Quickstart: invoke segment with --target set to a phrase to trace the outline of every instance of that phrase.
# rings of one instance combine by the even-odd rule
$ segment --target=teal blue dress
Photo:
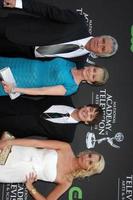
[[[62,85],[65,87],[66,91],[65,95],[70,95],[74,93],[78,90],[78,86],[74,80],[72,75],[71,72],[72,68],[76,67],[75,63],[61,58],[56,58],[50,61],[44,61],[28,59],[20,58],[10,58],[0,57],[0,69],[4,68],[5,67],[10,67],[16,81],[17,87],[28,88],[34,88],[52,86]],[[0,96],[7,95],[4,91],[2,86],[0,86]]]

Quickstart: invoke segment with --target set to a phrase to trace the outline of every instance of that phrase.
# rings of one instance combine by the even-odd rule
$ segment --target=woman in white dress
[[[104,169],[105,163],[104,159],[102,155],[96,152],[86,151],[81,153],[77,156],[75,156],[69,144],[64,142],[57,141],[51,140],[23,139],[14,139],[10,140],[6,139],[4,140],[0,140],[0,150],[11,144],[12,148],[11,153],[10,153],[5,165],[0,165],[0,182],[25,182],[27,188],[30,193],[35,200],[57,200],[71,185],[74,178],[90,176],[92,175],[101,173]],[[32,184],[37,180],[41,180],[45,181],[56,182],[56,185],[52,192],[49,193],[47,197],[45,197],[38,192]]]

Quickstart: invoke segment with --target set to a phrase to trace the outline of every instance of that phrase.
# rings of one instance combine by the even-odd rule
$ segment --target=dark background
[[[75,194],[72,200],[84,199],[85,200],[95,200],[99,199],[104,200],[124,200],[128,199],[126,185],[127,176],[133,177],[133,132],[132,134],[133,112],[132,104],[133,100],[133,81],[132,77],[133,71],[133,54],[130,50],[131,42],[131,27],[133,24],[133,0],[128,0],[124,1],[118,0],[95,0],[91,1],[85,0],[72,0],[74,1],[66,0],[45,0],[45,1],[63,8],[69,8],[73,10],[80,9],[82,8],[84,13],[88,14],[89,23],[91,21],[91,30],[93,36],[108,34],[114,36],[118,41],[119,45],[119,49],[116,55],[115,55],[110,58],[99,58],[95,59],[91,58],[89,59],[99,65],[104,66],[108,69],[110,76],[108,83],[104,86],[98,87],[93,87],[86,84],[81,85],[77,94],[72,96],[73,101],[76,106],[80,106],[95,102],[95,95],[105,88],[109,94],[112,95],[112,99],[117,102],[117,107],[116,122],[112,126],[112,130],[108,136],[113,137],[118,132],[122,132],[124,135],[124,141],[118,144],[121,148],[117,149],[112,147],[106,142],[96,145],[94,149],[104,155],[106,162],[106,166],[104,172],[100,175],[92,177],[88,179],[74,181],[73,186],[79,187],[82,191],[82,198],[80,198]],[[85,139],[87,131],[94,132],[97,138],[108,137],[105,135],[99,135],[99,131],[94,128],[83,125],[79,125],[76,131],[75,137],[72,146],[73,150],[77,153],[86,149]],[[53,186],[53,184],[45,184],[39,181],[36,185],[39,191],[46,194]],[[68,197],[70,190],[59,199],[66,200],[71,200]],[[0,10],[0,14],[4,15],[11,10],[6,9],[6,11]],[[130,186],[131,193],[133,193],[133,182]],[[122,179],[125,184],[125,189],[122,189]],[[3,200],[8,200],[8,198],[4,196]],[[92,95],[94,95],[94,99],[92,102]],[[133,199],[132,194],[129,200]],[[3,187],[1,184],[1,190]],[[31,197],[27,198],[31,200]]]

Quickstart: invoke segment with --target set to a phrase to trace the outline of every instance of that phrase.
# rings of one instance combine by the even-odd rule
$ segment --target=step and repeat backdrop
[[[52,0],[46,1],[45,2],[64,8],[69,8],[77,11],[80,15],[84,15],[86,22],[88,25],[88,32],[94,36],[108,34],[114,36],[118,41],[119,45],[119,49],[116,55],[115,55],[110,58],[94,58],[93,54],[88,57],[88,62],[93,62],[107,68],[109,72],[110,76],[109,80],[106,85],[98,87],[93,87],[84,83],[80,87],[78,93],[77,93],[71,97],[75,106],[82,106],[91,103],[98,103],[103,109],[103,117],[100,123],[92,127],[79,124],[79,125],[76,131],[74,140],[72,144],[72,147],[75,153],[77,153],[86,149],[96,150],[104,155],[106,162],[106,167],[102,174],[89,178],[74,181],[72,187],[59,199],[64,200],[98,200],[96,199],[105,200],[133,200],[133,133],[132,129],[133,119],[133,0],[128,0],[124,1],[118,0],[95,0],[91,1],[85,0],[84,1],[78,0],[68,1],[70,0]],[[25,184],[1,184],[0,188],[1,200],[31,200],[32,198],[28,193],[24,185]],[[41,193],[46,195],[54,186],[54,184],[48,183],[38,182],[34,184]],[[6,13],[11,11],[7,9]]]

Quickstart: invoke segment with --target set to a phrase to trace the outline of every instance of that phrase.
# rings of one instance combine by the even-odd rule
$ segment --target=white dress
[[[0,182],[6,183],[19,182],[25,182],[27,174],[28,176],[30,172],[35,172],[33,173],[37,174],[37,179],[45,181],[54,182],[56,178],[57,174],[57,162],[58,156],[56,151],[54,150],[43,149],[39,149],[31,147],[13,146],[5,165],[0,165]]]

